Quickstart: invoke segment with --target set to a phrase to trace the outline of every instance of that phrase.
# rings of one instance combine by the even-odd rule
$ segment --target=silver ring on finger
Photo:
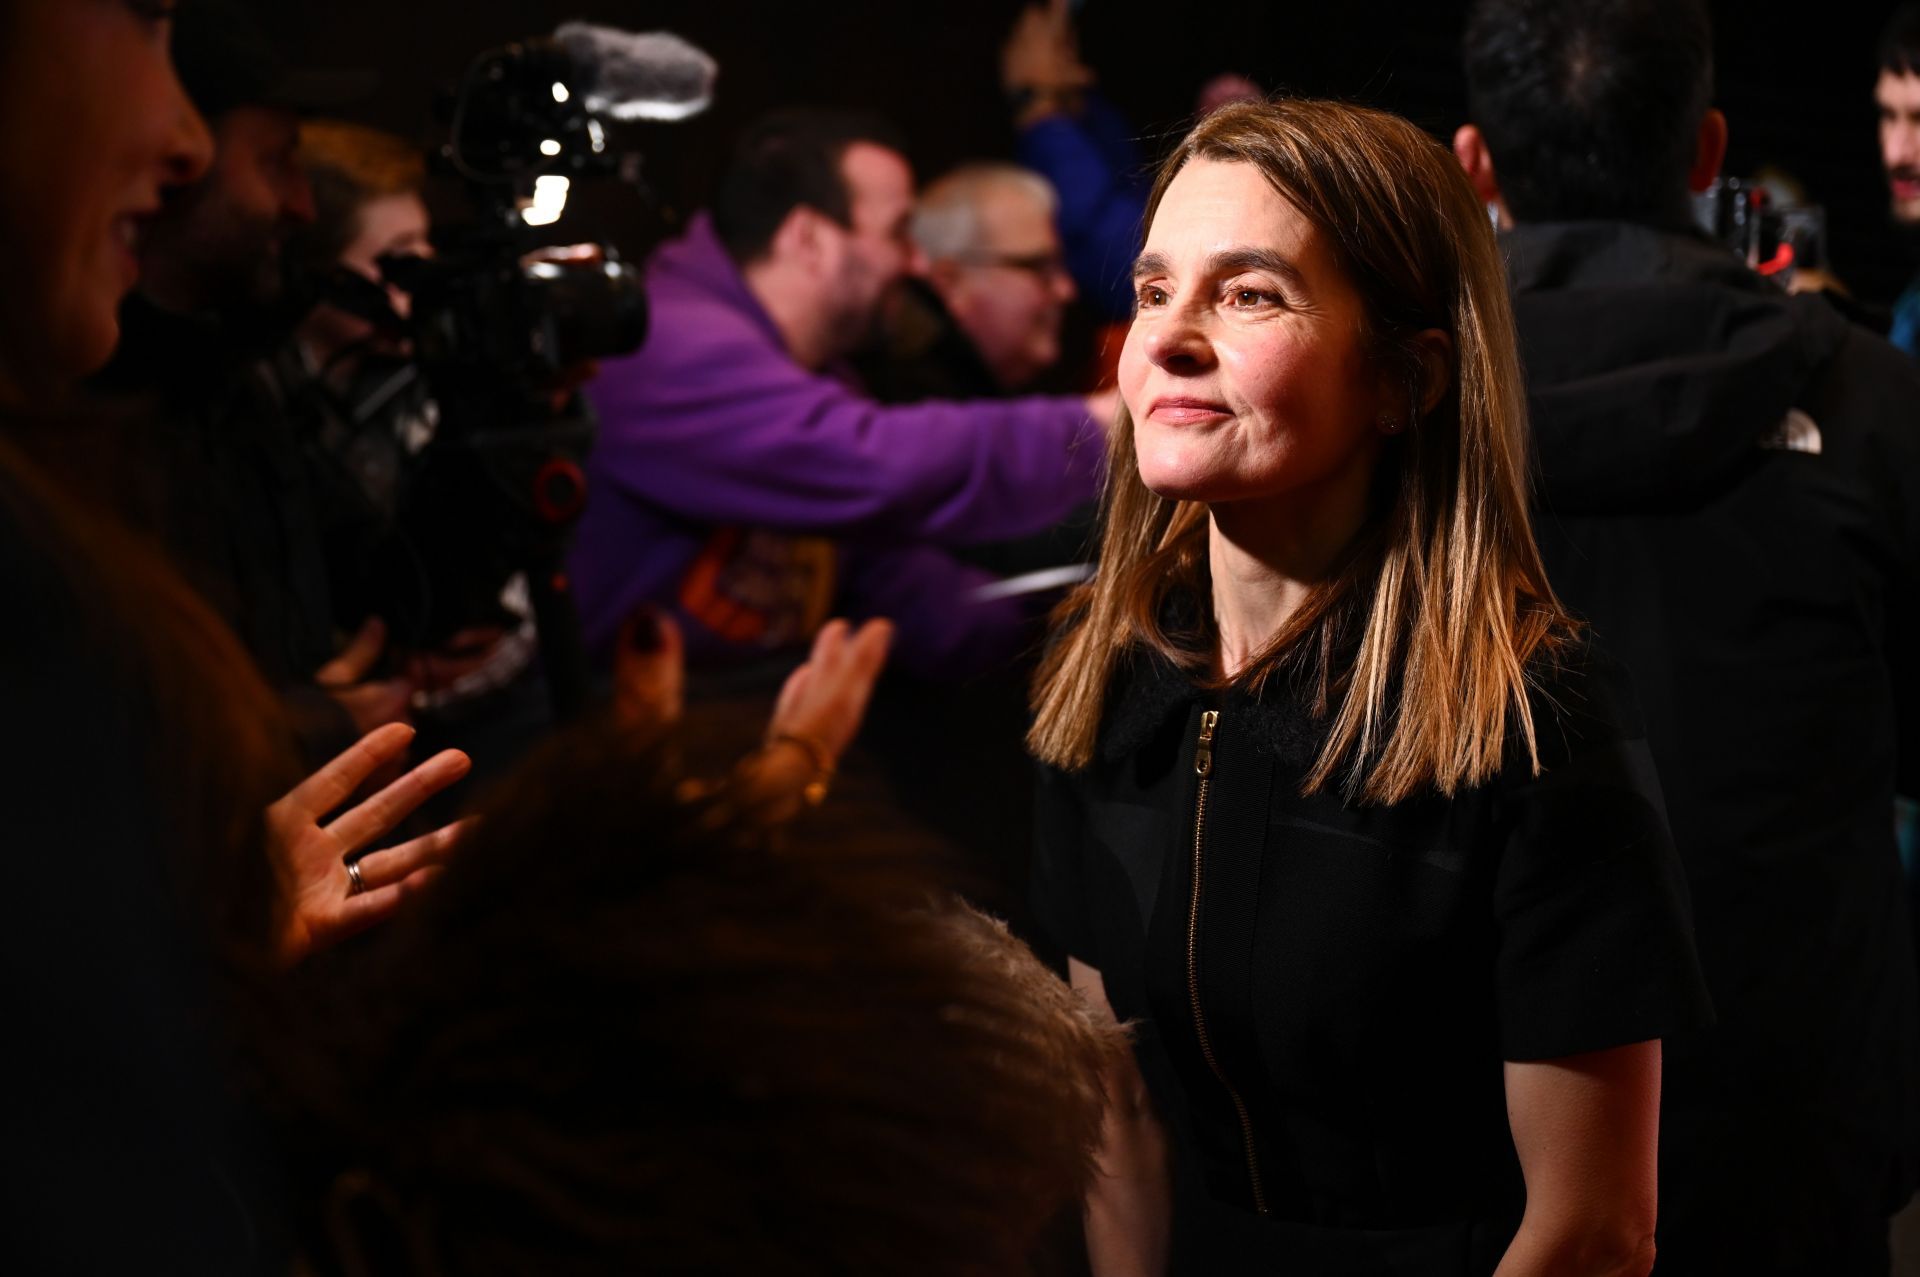
[[[357,859],[344,862],[349,883],[346,895],[350,897],[360,894],[368,890],[368,886],[363,878],[361,869]]]

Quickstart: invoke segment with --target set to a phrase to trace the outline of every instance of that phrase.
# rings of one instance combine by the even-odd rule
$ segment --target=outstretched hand
[[[633,615],[620,629],[614,659],[614,702],[616,718],[627,728],[654,732],[675,728],[684,714],[685,682],[684,639],[676,623],[662,611],[648,607]]]
[[[876,682],[884,664],[893,634],[892,622],[882,619],[868,620],[855,632],[846,620],[831,620],[818,634],[807,662],[794,671],[783,686],[767,731],[769,741],[786,735],[809,742],[823,751],[829,763],[837,763],[857,733]]]
[[[396,826],[428,799],[466,775],[471,765],[467,755],[456,750],[442,751],[329,822],[322,823],[374,774],[402,759],[415,733],[407,724],[391,724],[371,732],[267,809],[269,852],[279,892],[276,926],[276,955],[288,966],[390,916],[407,896],[421,888],[452,850],[462,826],[456,823],[390,848],[370,852],[363,850]],[[347,866],[350,860],[356,865],[359,887]]]
[[[1002,86],[1010,90],[1025,88],[1043,93],[1060,93],[1089,88],[1096,77],[1081,59],[1068,0],[1047,0],[1024,8],[1002,47]]]
[[[808,661],[788,676],[767,729],[765,746],[742,760],[735,771],[735,783],[769,825],[778,825],[823,800],[839,760],[857,733],[890,645],[893,629],[889,621],[874,618],[854,631],[845,620],[832,620],[818,633]]]
[[[384,653],[388,636],[384,621],[370,616],[335,658],[320,667],[312,678],[349,716],[357,733],[366,734],[388,724],[407,722],[415,686],[408,676],[372,680],[370,676]]]

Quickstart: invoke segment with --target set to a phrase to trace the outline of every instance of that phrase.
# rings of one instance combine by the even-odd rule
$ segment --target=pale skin
[[[406,675],[384,679],[370,678],[387,645],[386,624],[378,618],[368,618],[333,659],[316,671],[313,680],[348,714],[356,731],[363,734],[390,723],[407,722],[416,685]]]
[[[1002,48],[1002,81],[1005,89],[1025,89],[1031,95],[1014,122],[1021,129],[1040,119],[1073,107],[1081,93],[1092,86],[1096,77],[1080,58],[1068,0],[1051,0],[1024,8]]]
[[[416,194],[405,192],[371,198],[355,213],[359,232],[341,253],[337,263],[379,283],[383,278],[378,262],[382,256],[420,257],[432,255],[429,213],[422,199]],[[377,333],[373,323],[324,303],[311,311],[298,330],[315,366],[344,373],[360,349],[369,346],[392,353],[404,353],[406,344]],[[404,319],[410,311],[410,297],[403,291],[388,284],[386,292],[394,314]]]
[[[1372,472],[1389,436],[1406,428],[1407,399],[1373,370],[1363,340],[1364,305],[1319,232],[1250,165],[1197,159],[1176,175],[1156,213],[1135,273],[1139,307],[1120,362],[1120,390],[1135,422],[1137,462],[1149,489],[1207,505],[1219,673],[1237,674],[1268,645],[1307,595],[1327,578],[1363,524]],[[1554,1060],[1502,1064],[1509,1123],[1527,1187],[1526,1213],[1496,1277],[1594,1277],[1648,1273],[1653,1258],[1660,1044],[1650,1041]],[[1096,1277],[1131,1277],[1165,1271],[1170,1207],[1163,1135],[1149,1106],[1122,1101],[1111,1110],[1099,1175],[1084,1207]],[[1436,403],[1446,387],[1451,343],[1435,329],[1419,336],[1428,368],[1422,410]],[[1076,989],[1105,1005],[1100,972],[1074,960],[1069,972]],[[1136,1076],[1110,1087],[1110,1100],[1140,1095]]]
[[[1024,388],[1058,361],[1064,309],[1076,296],[1075,285],[1060,260],[1061,247],[1049,207],[1024,188],[1009,181],[975,190],[970,197],[979,232],[969,255],[929,261],[926,278],[1000,387],[1009,392]],[[1050,260],[1052,266],[1043,273],[1019,263]]]
[[[1156,1277],[1165,1272],[1170,1252],[1172,1193],[1164,1130],[1152,1111],[1143,1080],[1129,1053],[1116,1067],[1113,1076],[1103,1079],[1107,1102],[1094,1182],[1082,1206],[1090,1268],[1096,1277]],[[1100,971],[1078,960],[1069,958],[1069,984],[1092,1005],[1112,1014]]]
[[[106,362],[118,341],[118,306],[139,279],[138,247],[162,207],[167,190],[201,179],[214,159],[211,133],[182,90],[168,55],[172,24],[159,7],[116,0],[28,0],[14,5],[0,86],[0,150],[10,182],[0,203],[0,229],[9,244],[31,248],[10,258],[8,302],[0,311],[0,403],[16,408],[57,403],[80,378]],[[86,50],[85,58],[48,57],[46,50]]]
[[[838,165],[848,198],[848,226],[805,204],[793,208],[776,230],[764,256],[743,266],[744,282],[772,319],[794,361],[816,371],[846,354],[849,338],[871,324],[885,290],[916,264],[908,230],[914,199],[913,174],[905,159],[890,148],[858,140],[847,146]]]
[[[1909,225],[1920,224],[1920,75],[1882,70],[1876,82],[1874,96],[1879,119],[1879,140],[1884,169],[1888,177],[1891,213],[1896,220]]]
[[[415,733],[410,725],[390,724],[372,732],[276,802],[267,810],[268,854],[278,886],[274,956],[287,967],[391,916],[407,899],[426,887],[455,848],[461,827],[458,823],[380,851],[367,849],[432,796],[466,776],[470,768],[469,757],[457,750],[442,751],[359,803],[335,815],[375,774],[399,769]],[[352,894],[346,861],[356,858],[365,890]]]

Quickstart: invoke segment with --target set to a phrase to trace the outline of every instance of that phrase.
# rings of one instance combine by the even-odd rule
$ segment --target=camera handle
[[[561,553],[550,554],[546,563],[530,565],[527,577],[529,598],[538,639],[538,653],[556,723],[563,724],[578,719],[590,701],[590,682],[582,628],[571,592]]]
[[[569,535],[546,538],[528,566],[527,577],[541,660],[556,721],[564,723],[577,718],[586,707],[591,693],[584,639],[564,560]],[[584,508],[587,489],[585,475],[577,459],[557,453],[543,464],[532,478],[532,503],[537,516],[551,527],[571,531]]]

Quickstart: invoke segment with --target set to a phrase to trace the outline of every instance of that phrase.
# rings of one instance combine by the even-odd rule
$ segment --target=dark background
[[[734,128],[769,106],[805,102],[876,109],[904,128],[923,178],[966,158],[1007,154],[1013,144],[998,86],[998,50],[1020,0],[893,0],[859,3],[748,0],[337,0],[329,4],[280,5],[277,17],[308,66],[370,66],[383,76],[379,91],[354,116],[425,141],[434,136],[433,89],[456,78],[476,51],[574,19],[678,32],[715,55],[722,68],[715,105],[704,116],[677,126],[638,126],[624,135],[646,155],[648,180],[671,213],[700,205]],[[1219,70],[1241,71],[1268,88],[1335,96],[1399,111],[1446,139],[1466,114],[1457,51],[1465,3],[1262,3],[1257,0],[1085,0],[1079,19],[1083,57],[1100,74],[1102,90],[1137,124],[1149,159],[1188,115],[1196,88]],[[1720,105],[1731,121],[1730,173],[1745,176],[1765,162],[1791,171],[1829,212],[1831,255],[1836,272],[1866,298],[1889,301],[1920,261],[1887,224],[1872,101],[1874,44],[1892,2],[1714,3]],[[633,254],[659,236],[660,221],[637,195],[617,190],[583,195],[562,224],[569,238],[609,237]]]

